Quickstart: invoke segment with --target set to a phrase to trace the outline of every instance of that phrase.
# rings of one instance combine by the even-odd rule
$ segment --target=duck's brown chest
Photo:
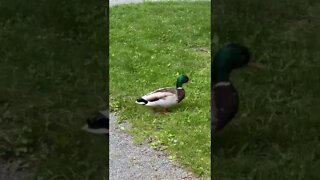
[[[211,93],[212,99],[212,112],[211,110],[212,116],[212,127],[213,131],[218,131],[224,128],[224,126],[230,122],[234,117],[236,114],[238,110],[239,103],[239,99],[238,94],[236,90],[231,83],[230,85],[226,86],[221,86],[215,87],[213,88],[213,92]]]
[[[177,89],[178,101],[179,104],[185,97],[185,93],[184,89],[180,88],[182,89]]]

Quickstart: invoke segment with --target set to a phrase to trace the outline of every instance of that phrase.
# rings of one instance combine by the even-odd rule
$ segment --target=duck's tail
[[[106,111],[102,112],[98,112],[94,114],[93,115],[93,116],[88,118],[87,121],[87,123],[82,129],[88,132],[96,134],[108,134],[109,132],[109,116],[108,112],[104,112]]]
[[[148,101],[142,98],[139,98],[134,102],[141,105],[145,105],[149,102]]]

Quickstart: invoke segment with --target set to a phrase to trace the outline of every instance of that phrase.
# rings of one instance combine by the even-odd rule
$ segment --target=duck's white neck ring
[[[230,86],[231,84],[231,82],[218,82],[218,83],[213,86],[215,87],[226,86]]]
[[[184,89],[182,87],[178,87],[177,89]]]

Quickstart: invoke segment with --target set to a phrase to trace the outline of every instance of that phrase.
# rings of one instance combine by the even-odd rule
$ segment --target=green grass
[[[318,48],[319,44],[319,20],[320,4],[313,0],[273,1],[237,0],[218,0],[213,8],[213,46],[215,50],[230,41],[237,41],[243,43],[251,49],[255,61],[265,64],[268,68],[260,71],[254,71],[246,69],[238,70],[232,74],[232,80],[240,94],[240,110],[234,121],[215,137],[213,151],[214,160],[213,165],[213,179],[226,180],[232,179],[243,180],[253,179],[260,180],[297,179],[306,180],[320,179],[320,139],[319,112],[320,100],[319,95],[320,83],[320,65]]]
[[[209,176],[210,172],[210,51],[210,9],[209,2],[187,3],[149,3],[137,5],[127,5],[111,8],[110,13],[110,107],[119,113],[122,120],[128,120],[133,126],[132,134],[139,143],[151,139],[151,146],[157,149],[164,149],[170,154],[170,158],[174,159],[198,175]],[[170,86],[175,86],[177,75],[184,73],[190,77],[191,83],[185,84],[186,97],[179,106],[173,109],[170,115],[153,114],[148,108],[140,106],[134,103],[138,97],[158,88]]]
[[[49,0],[41,1],[3,0],[0,4],[0,109],[0,157],[6,159],[21,159],[25,161],[25,165],[30,167],[35,179],[96,179],[107,179],[107,145],[105,137],[88,134],[80,129],[84,124],[87,116],[91,113],[106,107],[107,94],[106,89],[106,47],[106,30],[105,5],[98,1],[75,0],[58,2]]]

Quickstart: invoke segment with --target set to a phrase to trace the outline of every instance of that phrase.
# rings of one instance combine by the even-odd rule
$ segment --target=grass
[[[49,0],[43,1],[32,1],[28,2],[20,0],[5,0],[0,2],[0,87],[0,148],[0,155],[3,160],[15,160],[20,159],[24,161],[23,166],[31,167],[30,171],[34,174],[34,179],[107,179],[107,168],[106,161],[107,147],[105,137],[97,136],[85,133],[81,129],[90,113],[106,108],[106,56],[106,41],[107,37],[105,11],[105,6],[99,1],[93,1],[75,0],[58,2]]]
[[[209,2],[186,3],[168,2],[164,3],[148,3],[136,5],[127,5],[115,7],[110,10],[110,105],[113,110],[119,112],[121,120],[128,120],[133,126],[132,134],[137,142],[150,141],[153,148],[167,151],[171,159],[178,161],[188,169],[201,176],[210,176],[210,51],[210,9]],[[154,114],[148,108],[140,106],[134,103],[138,97],[158,88],[170,86],[175,86],[177,76],[182,73],[188,75],[192,82],[185,85],[186,97],[179,106],[173,109],[169,116]]]
[[[318,170],[320,166],[320,137],[319,114],[320,99],[318,94],[320,87],[320,65],[318,48],[320,40],[318,32],[320,23],[319,15],[320,5],[316,0],[271,1],[237,0],[219,0],[214,2],[213,13],[213,45],[214,51],[229,41],[237,41],[243,43],[251,49],[254,57],[254,61],[260,62],[266,65],[267,69],[259,71],[255,71],[243,69],[236,71],[232,74],[232,80],[240,94],[240,110],[234,121],[222,132],[215,137],[213,151],[213,179],[226,180],[232,179],[243,180],[253,179],[258,180],[288,179],[307,180],[320,179],[320,174]]]

